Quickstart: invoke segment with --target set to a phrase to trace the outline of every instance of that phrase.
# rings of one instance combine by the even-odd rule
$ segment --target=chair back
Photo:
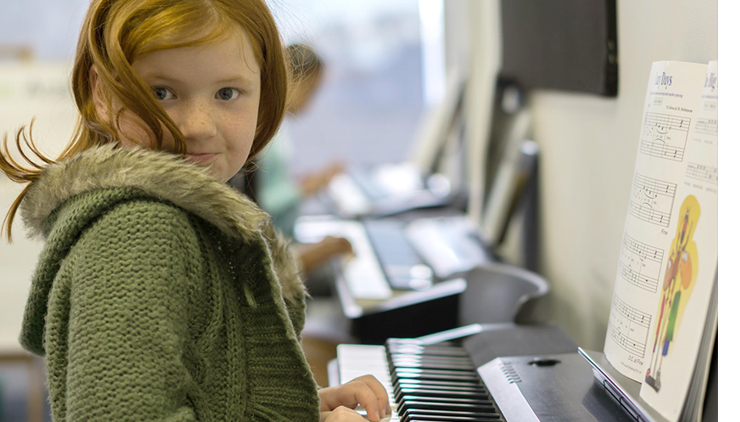
[[[544,296],[549,290],[549,285],[542,277],[533,272],[515,266],[499,263],[487,263],[479,266],[470,271],[466,277],[467,286],[465,291],[461,294],[458,322],[460,326],[472,324],[515,322],[519,313],[524,305],[537,298]]]

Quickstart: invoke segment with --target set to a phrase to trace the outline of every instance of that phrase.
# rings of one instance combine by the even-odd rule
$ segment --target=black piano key
[[[475,370],[468,366],[441,363],[419,362],[418,363],[412,362],[398,362],[396,363],[389,363],[389,369],[392,373],[393,371],[416,370],[443,370],[463,374],[476,374]]]
[[[472,364],[470,358],[466,356],[459,356],[455,355],[451,356],[437,355],[417,354],[413,353],[404,353],[401,352],[389,354],[391,361],[402,360],[412,360],[416,361],[421,360],[427,361],[438,362],[467,363]]]
[[[502,419],[500,414],[498,412],[492,413],[483,413],[462,411],[422,409],[416,409],[401,415],[399,412],[399,419],[403,422],[409,422],[412,420],[427,420],[446,421],[459,420],[482,421],[488,422],[491,421],[499,421]]]
[[[397,408],[400,414],[404,414],[411,411],[418,410],[460,411],[472,412],[474,414],[497,413],[495,408],[491,403],[481,405],[464,403],[440,402],[413,400],[408,400],[402,399]]]
[[[483,388],[456,388],[436,386],[431,386],[425,385],[421,386],[415,385],[398,385],[393,388],[393,394],[395,399],[397,400],[404,395],[412,394],[413,391],[420,391],[430,392],[427,394],[436,394],[434,393],[443,394],[448,393],[450,397],[459,397],[467,395],[473,397],[484,395],[487,395],[487,390]]]
[[[396,403],[400,402],[402,399],[415,398],[417,397],[430,400],[466,399],[473,400],[481,400],[485,403],[491,403],[491,400],[487,394],[483,393],[474,393],[450,391],[420,390],[415,390],[411,391],[400,391],[395,399]]]
[[[448,363],[420,362],[415,362],[409,361],[405,362],[401,361],[402,362],[395,362],[390,365],[391,369],[401,370],[404,369],[428,369],[426,370],[442,369],[470,373],[474,373],[473,369],[471,365],[459,365]]]
[[[412,389],[396,388],[393,393],[395,401],[398,402],[403,397],[409,395],[422,395],[432,397],[452,397],[450,398],[459,397],[482,398],[489,397],[486,390],[459,391],[439,389]]]
[[[439,410],[448,410],[467,411],[479,413],[497,412],[495,407],[489,400],[467,399],[443,398],[410,396],[400,398],[397,404],[398,411],[402,413],[416,409]]]
[[[394,389],[406,387],[433,389],[445,389],[459,391],[485,391],[485,387],[479,382],[449,382],[437,380],[406,379],[403,379],[396,382],[394,382]]]
[[[455,375],[473,376],[473,377],[477,376],[477,372],[471,370],[467,368],[458,368],[440,364],[438,365],[433,365],[429,364],[417,366],[412,365],[407,365],[397,366],[393,366],[390,369],[390,373],[399,372],[414,372],[421,371],[425,372],[442,370],[445,371],[450,371],[450,375],[457,374]]]
[[[418,390],[414,391],[405,391],[401,393],[400,398],[397,402],[400,403],[401,400],[418,400],[442,403],[457,403],[480,404],[491,404],[491,400],[487,394],[477,394],[463,393],[445,392],[430,390]]]
[[[469,386],[479,385],[472,379],[464,377],[457,378],[448,376],[446,377],[441,377],[438,375],[421,373],[417,374],[405,373],[401,373],[397,376],[392,374],[392,382],[395,384],[400,382],[399,377],[408,380],[412,379],[421,381],[446,382],[452,385],[459,384]]]
[[[479,383],[479,378],[473,373],[457,373],[453,371],[433,370],[419,370],[410,368],[391,372],[391,378],[394,383],[401,379],[435,380],[453,382],[460,382]]]
[[[465,350],[462,346],[455,344],[435,344],[431,345],[415,344],[391,344],[387,346],[388,350],[405,349],[410,349],[423,350],[421,349],[430,350]]]
[[[453,371],[462,374],[476,374],[476,372],[469,367],[444,364],[421,363],[417,364],[410,362],[406,363],[402,363],[389,365],[390,372],[396,371],[415,370],[442,370]]]
[[[439,356],[417,355],[395,354],[390,356],[390,362],[404,362],[408,361],[413,362],[445,363],[460,365],[464,364],[467,365],[472,365],[472,362],[468,358],[456,357]]]
[[[404,355],[393,355],[388,363],[395,367],[404,367],[408,366],[415,367],[419,366],[423,367],[428,366],[441,366],[457,370],[465,370],[474,371],[475,367],[472,362],[468,359],[439,358],[423,357],[411,357]]]
[[[404,395],[413,394],[417,391],[421,394],[443,397],[444,394],[448,394],[451,397],[463,397],[467,396],[475,398],[479,396],[483,396],[488,397],[488,393],[484,387],[476,388],[446,388],[435,386],[403,385],[399,385],[398,388],[394,388],[395,394],[399,396]]]
[[[420,368],[398,368],[396,372],[400,373],[417,374],[437,375],[441,377],[449,376],[455,378],[469,378],[478,379],[476,372],[472,371],[460,371],[440,369],[430,369],[428,370]]]
[[[454,347],[456,348],[448,347],[443,348],[431,347],[417,347],[405,346],[403,347],[395,347],[387,349],[387,353],[391,355],[398,354],[433,356],[463,357],[468,357],[467,352],[462,348]]]
[[[397,351],[408,351],[412,353],[422,352],[447,353],[458,355],[463,355],[468,356],[463,347],[459,345],[442,345],[438,344],[432,345],[397,344],[396,345],[391,344],[386,346],[386,350],[390,353]]]
[[[425,415],[422,417],[416,417],[405,419],[400,419],[404,422],[489,422],[500,421],[503,419],[499,417],[493,418],[481,418],[473,416],[472,417],[460,416],[443,416]]]
[[[410,345],[425,346],[421,341],[411,338],[388,338],[386,341],[386,346],[391,345]],[[460,342],[447,341],[443,342],[434,343],[434,346],[444,346],[442,347],[451,346],[460,346]]]

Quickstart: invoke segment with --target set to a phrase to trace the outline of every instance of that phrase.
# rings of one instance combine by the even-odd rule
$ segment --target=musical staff
[[[647,177],[637,173],[635,177],[635,186],[639,191],[640,194],[646,198],[651,199],[655,199],[661,196],[667,197],[673,200],[678,186],[674,183],[662,181],[658,179]]]
[[[629,212],[635,217],[642,220],[659,226],[668,227],[670,222],[670,216],[677,189],[677,184],[647,177],[637,173],[635,175],[632,198],[631,197]]]
[[[688,137],[689,127],[691,122],[691,118],[673,116],[659,113],[647,112],[645,116],[640,146],[640,152],[644,154],[674,161],[682,161],[685,153],[686,143]]]
[[[660,226],[667,227],[669,226],[670,218],[670,213],[661,212],[654,209],[649,204],[630,202],[630,213],[634,216],[640,219]]]
[[[664,251],[636,240],[626,235],[624,237],[621,255],[619,263],[619,274],[628,282],[640,288],[653,293],[657,292],[662,267]]]
[[[718,183],[718,168],[699,164],[695,163],[688,163],[686,173],[686,177],[689,178],[705,182],[708,182],[717,185]]]
[[[615,295],[612,304],[609,322],[609,335],[614,341],[618,345],[626,351],[640,358],[644,358],[648,332],[651,320],[651,315],[640,311],[635,308],[628,305]]]
[[[695,129],[695,133],[708,134],[706,135],[717,136],[718,134],[718,123],[717,119],[709,119],[699,118],[696,125]]]

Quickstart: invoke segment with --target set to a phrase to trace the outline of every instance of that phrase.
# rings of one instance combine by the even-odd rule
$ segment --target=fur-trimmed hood
[[[170,202],[208,221],[228,235],[248,241],[264,239],[269,247],[284,298],[291,301],[306,293],[288,243],[280,234],[275,232],[267,214],[245,196],[209,175],[207,170],[185,161],[172,154],[139,148],[116,148],[112,144],[90,149],[69,160],[49,165],[40,178],[32,183],[21,205],[21,216],[32,237],[47,236],[47,219],[53,211],[71,197],[91,190],[121,187],[136,188],[158,199]]]

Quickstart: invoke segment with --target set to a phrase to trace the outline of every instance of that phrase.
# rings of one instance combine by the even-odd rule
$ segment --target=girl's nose
[[[213,113],[209,106],[201,102],[194,102],[185,106],[178,123],[178,127],[186,139],[199,140],[207,139],[216,135],[216,126]]]

